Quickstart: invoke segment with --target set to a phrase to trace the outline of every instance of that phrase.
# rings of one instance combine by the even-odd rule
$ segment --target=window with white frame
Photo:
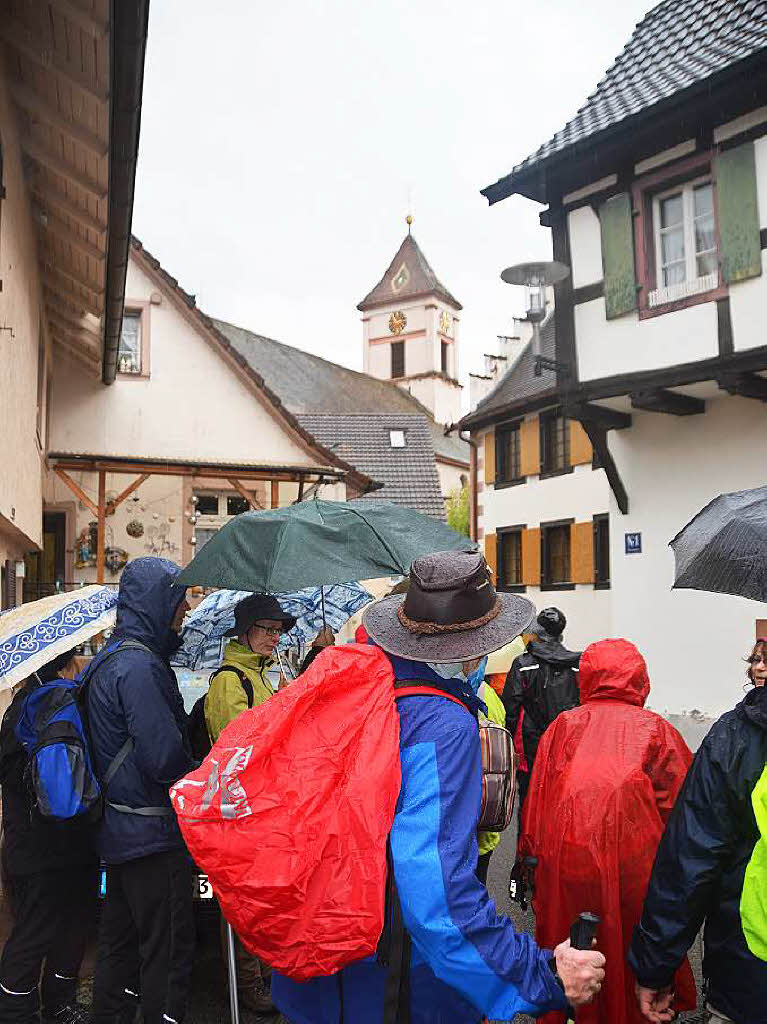
[[[714,205],[713,186],[710,180],[702,179],[677,186],[653,197],[653,223],[657,274],[656,287],[649,295],[649,306],[653,307],[711,290],[718,286],[718,259]]]
[[[123,315],[122,326],[118,348],[118,372],[122,374],[131,374],[140,375],[142,371],[142,311],[125,309]]]

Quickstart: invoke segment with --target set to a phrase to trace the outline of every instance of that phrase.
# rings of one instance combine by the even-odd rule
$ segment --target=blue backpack
[[[133,740],[129,738],[114,757],[101,781],[96,776],[90,749],[86,705],[88,684],[95,670],[120,650],[135,648],[150,652],[146,646],[135,640],[123,640],[109,646],[99,653],[75,680],[58,679],[39,686],[27,696],[15,728],[16,736],[28,755],[26,772],[29,786],[39,815],[45,820],[53,822],[97,821],[102,815],[105,793],[110,781],[132,748]]]

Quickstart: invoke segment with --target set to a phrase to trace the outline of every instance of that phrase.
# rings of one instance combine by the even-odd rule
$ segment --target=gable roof
[[[384,411],[401,415],[422,415],[427,421],[435,454],[439,457],[469,465],[469,445],[454,436],[444,436],[444,429],[418,400],[391,381],[383,380],[355,371],[312,354],[220,320],[213,320],[213,324],[244,360],[266,379],[282,405],[299,418],[305,414],[353,415],[359,414],[376,415]]]
[[[709,87],[712,77],[767,49],[767,2],[763,0],[665,0],[650,11],[637,25],[630,39],[585,103],[571,120],[547,142],[513,169],[510,174],[481,191],[491,204],[518,192],[542,199],[541,177],[544,165],[576,148],[594,147],[602,134],[625,124],[627,120],[644,114],[683,91]]]
[[[331,450],[321,445],[282,402],[280,398],[250,362],[242,356],[218,328],[215,322],[197,307],[195,296],[185,291],[178,282],[143,245],[135,236],[131,236],[131,253],[143,269],[153,275],[185,309],[201,331],[224,355],[234,362],[251,384],[260,392],[267,406],[271,406],[274,415],[297,435],[304,445],[327,460],[329,465],[337,466],[349,475],[357,489],[364,491],[376,489],[377,483]]]
[[[374,415],[364,414],[302,414],[297,418],[325,446],[330,447],[365,474],[383,483],[383,488],[376,491],[374,497],[409,507],[428,515],[444,519],[445,512],[428,421],[424,415],[382,413]],[[392,447],[390,435],[391,430],[402,430],[405,435],[405,447]]]
[[[412,234],[408,233],[382,278],[358,305],[356,309],[363,311],[405,299],[430,295],[436,295],[457,310],[461,310],[462,306],[439,280]],[[404,267],[401,287],[395,287],[395,283]]]
[[[537,400],[543,402],[549,397],[555,404],[558,394],[556,376],[545,369],[539,377],[534,375],[535,360],[533,356],[531,339],[494,388],[470,413],[461,420],[459,426],[465,428],[490,422],[508,412],[512,414],[518,407],[520,412],[527,403]],[[556,356],[555,316],[551,313],[541,326],[541,355],[553,360]]]

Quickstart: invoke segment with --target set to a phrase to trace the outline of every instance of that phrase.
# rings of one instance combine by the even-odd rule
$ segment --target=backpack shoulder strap
[[[405,696],[418,695],[424,695],[437,696],[451,701],[462,707],[467,713],[471,714],[471,712],[460,698],[437,687],[424,683],[405,681],[401,683],[395,682],[395,700]]]
[[[213,680],[216,676],[224,672],[231,672],[237,675],[247,698],[248,708],[251,709],[254,705],[254,692],[252,684],[244,671],[234,665],[224,664],[221,667],[212,673],[209,679],[209,687]]]
[[[109,646],[94,657],[82,673],[79,679],[80,685],[84,685],[89,682],[94,672],[98,669],[111,657],[123,650],[129,649],[142,650],[156,657],[149,647],[139,641],[132,639],[118,640],[111,649]]]

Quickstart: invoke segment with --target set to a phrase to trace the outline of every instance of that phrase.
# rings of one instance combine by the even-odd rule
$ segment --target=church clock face
[[[446,335],[449,335],[451,324],[451,319],[449,315],[446,311],[442,311],[440,317],[439,325],[440,329],[440,332]]]
[[[396,311],[391,314],[388,323],[389,329],[392,334],[398,335],[403,331],[407,323],[407,319],[405,313],[401,311]]]

